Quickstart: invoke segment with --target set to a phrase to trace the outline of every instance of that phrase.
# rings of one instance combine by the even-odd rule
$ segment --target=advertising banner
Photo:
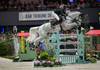
[[[55,18],[52,16],[52,12],[54,11],[39,11],[35,12],[19,12],[19,21],[26,21],[39,20],[49,20]]]

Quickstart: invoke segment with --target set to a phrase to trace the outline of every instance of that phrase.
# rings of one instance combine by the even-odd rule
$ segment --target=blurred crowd
[[[75,0],[78,2],[72,3],[67,1],[69,0],[0,0],[0,11],[31,11],[35,10],[33,11],[42,10],[46,10],[57,9],[66,7],[71,8],[77,8],[75,9],[86,8],[92,7],[96,4],[94,4],[94,0]]]

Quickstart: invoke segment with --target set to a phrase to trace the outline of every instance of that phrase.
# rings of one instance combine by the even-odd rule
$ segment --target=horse
[[[54,31],[58,32],[62,30],[64,31],[73,29],[74,28],[79,27],[80,26],[82,21],[81,18],[81,12],[77,11],[71,11],[73,12],[69,12],[67,16],[64,18],[63,17],[63,16],[60,17],[55,13],[52,14],[54,15],[56,19],[53,19],[53,20],[43,24],[41,26],[35,27],[31,27],[29,31],[30,35],[27,40],[28,41],[31,43],[33,42],[35,46],[38,46],[39,42],[43,40],[47,37],[50,36],[48,35],[54,32]]]

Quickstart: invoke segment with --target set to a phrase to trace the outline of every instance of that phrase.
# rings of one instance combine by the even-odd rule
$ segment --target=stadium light
[[[74,3],[76,1],[74,0],[69,0],[70,3]]]

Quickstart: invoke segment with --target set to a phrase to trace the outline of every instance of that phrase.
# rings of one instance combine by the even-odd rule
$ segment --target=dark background
[[[18,20],[19,14],[18,16],[19,12],[15,11],[17,12],[11,11],[13,12],[9,11],[11,12],[7,11],[3,11],[5,12],[0,12],[0,26],[11,25],[30,25],[37,26],[42,24],[46,22],[48,21],[45,21],[44,20],[42,21],[37,20],[39,21],[29,21],[21,22]],[[88,14],[89,20],[89,24],[92,25],[96,26],[97,24],[97,28],[100,23],[99,20],[99,14],[98,14],[100,11],[100,9],[96,8],[84,8],[86,9],[81,9],[80,11],[85,14]]]

